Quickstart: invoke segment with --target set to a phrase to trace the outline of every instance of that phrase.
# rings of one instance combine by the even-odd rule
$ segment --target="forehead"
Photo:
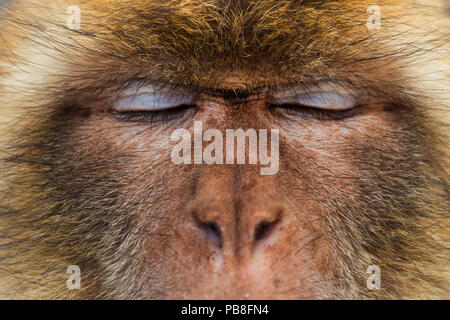
[[[74,3],[68,0],[50,0],[37,4],[35,0],[17,0],[17,16],[24,17],[24,12],[34,13],[29,31],[51,56],[67,55],[61,61],[71,61],[69,68],[77,67],[66,76],[83,80],[86,85],[94,71],[107,81],[113,77],[123,79],[132,77],[226,89],[256,87],[331,77],[337,78],[354,74],[358,64],[367,73],[367,66],[386,62],[387,47],[392,35],[391,16],[403,16],[401,1],[384,1],[382,7],[383,28],[380,32],[370,33],[365,25],[370,14],[366,11],[373,3],[369,1],[341,0],[334,1],[320,0],[153,0],[140,1],[120,0],[79,0],[76,5],[81,9],[81,30],[70,30],[65,26],[69,15],[66,9]],[[38,23],[48,24],[48,29],[42,28]],[[80,81],[68,81],[79,87]],[[398,50],[399,55],[407,56],[406,52]],[[417,46],[412,47],[408,50],[416,50]]]
[[[288,78],[294,74],[299,78],[322,72],[335,61],[344,61],[338,57],[354,56],[364,45],[366,51],[371,47],[364,43],[370,41],[365,24],[368,18],[367,9],[370,3],[363,1],[317,1],[273,0],[245,1],[246,0],[214,1],[182,0],[174,1],[114,1],[101,0],[81,2],[83,30],[96,36],[96,40],[102,44],[103,52],[112,52],[132,63],[141,66],[147,66],[150,74],[166,77],[209,83],[218,77],[230,79],[230,86],[246,81],[258,83],[277,78]]]

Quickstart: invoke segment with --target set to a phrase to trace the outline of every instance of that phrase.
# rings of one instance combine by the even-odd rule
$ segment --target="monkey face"
[[[79,190],[77,197],[89,199],[77,205],[81,207],[93,203],[92,198],[114,201],[106,211],[103,203],[93,210],[105,220],[123,220],[123,236],[113,254],[127,256],[128,265],[109,264],[102,267],[118,275],[133,273],[132,277],[121,278],[121,295],[126,293],[139,282],[139,297],[194,298],[298,298],[331,297],[339,283],[339,266],[334,258],[346,244],[339,239],[337,231],[352,228],[356,234],[346,237],[368,239],[375,219],[392,219],[387,203],[373,201],[384,187],[392,188],[393,181],[384,186],[374,186],[370,181],[382,172],[399,173],[407,167],[413,171],[418,162],[410,156],[411,152],[421,152],[405,132],[408,106],[383,103],[354,90],[316,84],[316,90],[311,85],[308,91],[290,87],[280,87],[246,92],[179,87],[168,90],[133,89],[131,101],[126,90],[115,100],[103,100],[86,105],[74,116],[76,106],[70,105],[66,120],[70,128],[63,138],[62,155],[54,155],[69,160],[70,166],[62,165],[60,176],[69,177],[64,187],[64,196]],[[272,162],[262,165],[261,148],[266,148]],[[238,128],[248,134],[240,141],[235,135]],[[72,172],[83,172],[83,178],[74,180]],[[114,181],[114,186],[105,189],[105,181]],[[403,183],[395,185],[401,198]],[[181,131],[185,133],[174,140],[174,133]],[[237,158],[242,151],[245,155],[240,164]],[[406,141],[402,147],[395,143],[398,139]],[[106,230],[113,230],[117,227],[112,223]],[[166,105],[164,101],[181,101]],[[375,245],[364,241],[361,246]],[[214,156],[213,161],[207,161],[210,154]],[[342,226],[351,220],[354,225]],[[250,159],[257,153],[256,162]],[[365,206],[366,201],[374,207]]]
[[[409,11],[393,1],[386,5],[386,29],[369,32],[357,12],[365,14],[368,4],[360,1],[313,2],[307,1],[179,1],[165,3],[160,1],[83,1],[81,29],[65,28],[65,5],[50,1],[48,9],[56,22],[31,23],[23,32],[31,38],[14,48],[15,38],[23,35],[6,26],[4,33],[12,52],[0,51],[0,72],[5,75],[0,100],[13,115],[5,131],[0,220],[2,275],[9,283],[4,295],[19,291],[22,296],[61,298],[220,299],[390,298],[448,295],[448,258],[445,254],[448,210],[445,117],[438,118],[436,110],[449,105],[431,96],[426,76],[411,71],[410,59],[429,55],[430,38],[421,46],[414,31],[405,32],[396,17]],[[40,15],[39,8],[24,0],[8,11],[11,26]],[[83,281],[79,291],[67,290],[65,269],[70,265],[80,266]],[[368,270],[375,264],[383,273],[383,290],[372,290],[367,287]],[[399,33],[413,37],[399,42]]]

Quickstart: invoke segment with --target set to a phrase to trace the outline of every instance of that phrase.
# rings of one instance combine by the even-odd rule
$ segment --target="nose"
[[[225,241],[232,243],[240,247],[247,245],[256,245],[272,236],[278,224],[280,223],[282,215],[282,209],[277,207],[276,208],[264,207],[253,207],[241,211],[228,213],[223,210],[210,208],[202,211],[196,210],[192,210],[192,214],[198,230],[205,238],[217,243],[218,247],[222,248]],[[232,219],[222,216],[227,214],[234,217]]]
[[[214,243],[220,248],[227,246],[231,246],[236,249],[252,248],[272,238],[276,238],[277,234],[280,230],[279,226],[283,218],[284,212],[283,206],[266,190],[259,184],[253,181],[251,187],[246,186],[242,186],[233,192],[230,187],[224,186],[206,187],[206,192],[201,192],[201,196],[192,202],[189,210],[196,227],[196,231],[200,239]]]

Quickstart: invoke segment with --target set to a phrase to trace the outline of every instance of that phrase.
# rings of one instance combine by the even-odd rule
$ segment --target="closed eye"
[[[158,89],[151,87],[149,88],[142,88],[134,91],[130,90],[123,95],[116,104],[114,108],[117,112],[142,111],[157,111],[174,108],[179,106],[192,105],[193,103],[194,97],[192,93],[186,90],[180,89]]]
[[[285,115],[296,116],[306,118],[310,118],[322,120],[340,120],[352,116],[359,110],[358,106],[357,93],[332,84],[327,84],[304,90],[288,90],[275,93],[267,103],[269,109]]]
[[[196,107],[194,103],[194,94],[183,88],[168,89],[162,88],[157,89],[153,87],[145,87],[137,90],[129,90],[122,94],[122,96],[115,104],[113,110],[115,115],[121,120],[125,121],[146,122],[165,121],[165,122],[182,118]]]
[[[337,92],[312,92],[310,93],[302,93],[290,95],[282,96],[275,98],[272,104],[279,105],[296,105],[327,110],[331,110],[340,111],[347,110],[351,109],[356,106],[357,101],[353,95]]]

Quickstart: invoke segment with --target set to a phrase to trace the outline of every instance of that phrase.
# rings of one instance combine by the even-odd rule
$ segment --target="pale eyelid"
[[[115,103],[115,110],[120,112],[135,111],[157,111],[174,108],[184,105],[189,105],[193,104],[194,97],[193,94],[186,90],[181,89],[175,89],[171,90],[165,89],[159,89],[157,90],[151,87],[143,87],[145,88],[134,89],[130,89],[123,93],[120,99]]]
[[[314,89],[306,91],[299,91],[291,90],[287,92],[283,92],[275,96],[273,103],[277,105],[284,104],[290,104],[329,110],[349,110],[356,106],[357,102],[356,93],[351,90],[345,90],[341,88],[325,88],[321,87],[314,91]]]

